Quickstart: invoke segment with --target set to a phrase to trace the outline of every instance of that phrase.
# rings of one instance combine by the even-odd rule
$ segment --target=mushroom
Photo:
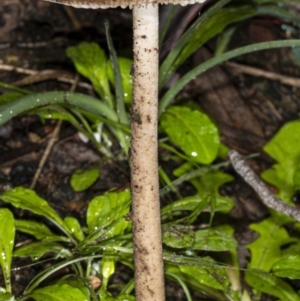
[[[165,299],[160,215],[159,184],[158,175],[157,134],[158,79],[158,56],[159,52],[158,39],[158,3],[187,5],[206,0],[45,0],[52,2],[83,8],[107,8],[120,6],[133,8],[133,27],[134,77],[133,100],[131,108],[131,176],[132,212],[134,243],[135,289],[137,301],[161,301]]]

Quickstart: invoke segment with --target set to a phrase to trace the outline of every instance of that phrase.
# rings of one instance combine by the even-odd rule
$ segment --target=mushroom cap
[[[133,5],[150,4],[179,4],[184,6],[187,5],[197,3],[202,3],[206,1],[207,0],[47,0],[45,1],[51,2],[58,3],[75,7],[82,8],[89,8],[91,9],[116,7],[120,6],[124,8],[129,6],[130,7],[135,6]]]

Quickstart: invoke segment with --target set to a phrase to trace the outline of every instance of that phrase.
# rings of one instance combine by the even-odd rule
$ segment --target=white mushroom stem
[[[134,49],[134,97],[131,109],[131,172],[133,223],[134,231],[134,248],[135,282],[136,301],[161,301],[165,300],[161,233],[160,212],[158,170],[157,141],[157,116],[158,94],[158,5],[149,4],[147,5],[138,5],[133,7]]]

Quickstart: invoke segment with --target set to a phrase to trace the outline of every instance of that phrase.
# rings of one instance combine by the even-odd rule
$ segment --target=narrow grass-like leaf
[[[107,42],[110,54],[110,62],[113,70],[115,82],[116,104],[116,109],[118,116],[120,122],[127,125],[129,124],[129,120],[125,109],[124,100],[124,96],[123,87],[120,69],[116,53],[111,36],[109,30],[109,26],[108,22],[105,22],[105,29]],[[130,72],[130,70],[127,71]]]
[[[160,68],[159,79],[159,87],[160,89],[164,86],[168,79],[172,74],[172,67],[176,59],[182,50],[188,42],[192,37],[195,31],[208,19],[218,11],[224,6],[232,0],[221,0],[216,3],[197,19],[189,29],[183,35],[164,61]]]
[[[12,252],[14,244],[15,232],[15,227],[13,214],[6,208],[2,208],[0,211],[0,263],[2,270],[7,294],[12,294],[11,277],[11,268]]]
[[[235,49],[213,58],[201,64],[193,69],[187,73],[171,88],[168,91],[161,99],[159,105],[159,117],[171,103],[178,92],[182,90],[184,86],[194,79],[199,75],[204,72],[210,68],[226,61],[235,57],[248,53],[262,50],[278,48],[287,47],[293,47],[300,46],[300,40],[281,40],[279,41],[275,41],[259,43],[246,46]]]
[[[79,93],[63,92],[47,92],[41,93],[28,95],[20,98],[5,105],[1,106],[0,125],[19,114],[24,113],[35,108],[43,106],[43,105],[56,104],[70,105],[84,110],[93,114],[98,114],[102,116],[106,117],[111,120],[116,121],[117,117],[115,112],[105,104],[98,99],[85,95]]]

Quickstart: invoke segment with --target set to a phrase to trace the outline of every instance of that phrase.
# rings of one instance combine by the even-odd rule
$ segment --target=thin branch
[[[249,166],[246,162],[242,155],[240,155],[236,150],[231,150],[229,153],[229,157],[232,164],[237,173],[253,188],[260,197],[262,201],[266,206],[282,213],[286,215],[291,217],[300,222],[300,210],[294,207],[288,205],[279,199],[274,196],[268,188]]]
[[[284,84],[294,87],[300,87],[300,79],[298,78],[287,76],[272,72],[244,65],[231,62],[229,62],[229,61],[224,64],[227,66],[233,68],[243,73],[259,77],[263,77],[272,80],[278,81]]]

